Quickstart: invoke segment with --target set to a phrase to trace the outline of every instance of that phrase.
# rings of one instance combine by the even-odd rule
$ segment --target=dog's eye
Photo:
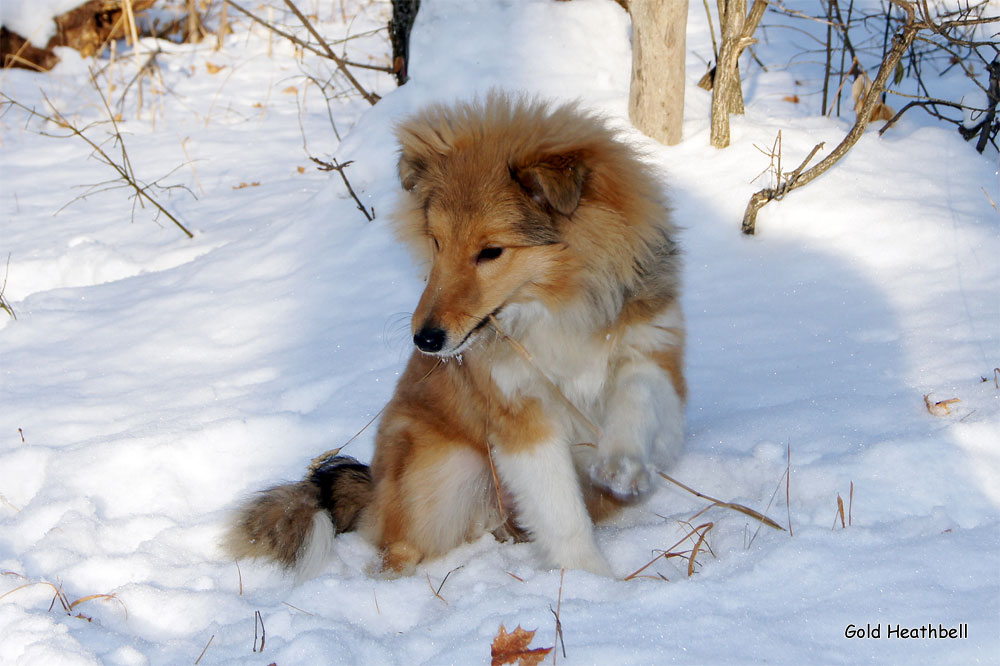
[[[481,250],[477,256],[476,262],[480,263],[494,260],[501,256],[504,248],[498,247],[488,247]]]

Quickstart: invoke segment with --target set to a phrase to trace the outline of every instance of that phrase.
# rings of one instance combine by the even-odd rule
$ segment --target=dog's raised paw
[[[637,501],[648,495],[652,489],[652,477],[647,465],[632,457],[623,455],[616,455],[601,458],[591,465],[589,470],[592,482],[599,487],[622,501],[629,502]]]

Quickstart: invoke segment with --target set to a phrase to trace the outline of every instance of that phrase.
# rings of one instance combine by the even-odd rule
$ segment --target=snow
[[[820,142],[836,146],[852,119],[823,116],[818,95],[822,66],[775,25],[792,19],[768,15],[757,56],[788,67],[746,67],[747,114],[733,119],[732,146],[719,152],[708,145],[710,95],[695,86],[712,51],[704,13],[691,3],[684,141],[669,149],[644,138],[627,124],[628,15],[608,0],[497,2],[424,0],[413,36],[412,80],[399,90],[385,73],[355,72],[384,98],[372,108],[356,95],[327,102],[305,74],[326,82],[333,67],[274,38],[238,20],[224,48],[161,43],[160,79],[146,85],[141,111],[133,90],[120,110],[127,154],[141,179],[189,188],[154,192],[195,234],[194,239],[105,184],[115,175],[79,139],[42,136],[64,132],[10,108],[3,115],[4,184],[0,194],[0,268],[9,256],[4,294],[18,318],[0,316],[0,664],[182,664],[248,664],[483,664],[499,626],[539,629],[532,646],[557,646],[553,610],[559,607],[568,664],[737,663],[999,663],[1000,643],[1000,397],[992,370],[1000,364],[1000,220],[986,195],[1000,202],[996,151],[980,156],[951,128],[913,110],[881,138],[873,130],[828,174],[760,211],[757,237],[742,237],[738,227],[749,195],[767,183],[765,154],[780,129],[786,171]],[[687,449],[671,475],[701,492],[765,511],[795,534],[757,527],[746,515],[707,504],[663,481],[649,501],[596,534],[619,580],[641,567],[700,523],[715,523],[691,578],[684,559],[660,560],[646,571],[670,578],[625,581],[544,569],[530,544],[499,544],[487,535],[419,568],[416,576],[387,581],[368,575],[375,553],[357,534],[341,535],[321,575],[302,584],[269,564],[226,561],[217,544],[234,505],[252,491],[301,476],[312,457],[349,440],[383,407],[410,351],[408,316],[422,288],[418,268],[394,239],[388,217],[397,193],[392,125],[425,103],[480,94],[493,86],[582,101],[610,118],[664,175],[683,234],[690,396]],[[82,128],[106,117],[84,61],[62,50],[63,62],[50,74],[5,70],[2,91],[28,106],[48,110],[41,93]],[[333,39],[384,26],[388,3],[361,2],[318,9],[322,32]],[[345,174],[377,219],[367,223],[335,174],[315,170],[302,145],[318,157],[352,161]],[[894,625],[968,626],[968,639],[888,639]],[[382,32],[343,45],[352,59],[386,58]],[[367,461],[374,445],[368,428],[344,452]],[[136,67],[125,59],[116,65],[114,104]],[[928,414],[924,397],[959,400],[945,417]],[[845,638],[850,624],[881,626],[881,639]],[[87,129],[112,157],[119,154],[104,124]],[[257,610],[267,631],[263,650],[253,631]],[[294,26],[294,18],[275,4],[274,18]],[[65,613],[51,586],[77,605]],[[840,528],[838,495],[852,524]]]

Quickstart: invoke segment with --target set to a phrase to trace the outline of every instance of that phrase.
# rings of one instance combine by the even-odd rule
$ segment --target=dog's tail
[[[305,479],[299,483],[276,486],[259,493],[242,506],[223,543],[224,548],[232,558],[263,558],[272,560],[295,572],[300,581],[319,574],[328,556],[335,534],[355,530],[362,511],[369,504],[372,494],[372,477],[367,466],[348,456],[335,456],[315,465]]]

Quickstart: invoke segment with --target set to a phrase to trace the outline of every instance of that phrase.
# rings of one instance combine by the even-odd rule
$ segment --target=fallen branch
[[[880,103],[880,96],[900,60],[910,47],[918,32],[927,27],[925,22],[916,22],[914,5],[902,0],[889,0],[893,4],[902,8],[909,17],[893,38],[893,45],[881,64],[877,75],[852,128],[838,146],[826,157],[807,171],[795,174],[783,183],[779,183],[776,187],[763,189],[752,195],[745,211],[742,224],[742,233],[752,236],[755,232],[756,218],[760,209],[770,201],[781,198],[791,191],[807,184],[824,173],[841,159],[858,141],[864,133],[875,106]],[[810,158],[817,151],[818,147],[813,149]]]

